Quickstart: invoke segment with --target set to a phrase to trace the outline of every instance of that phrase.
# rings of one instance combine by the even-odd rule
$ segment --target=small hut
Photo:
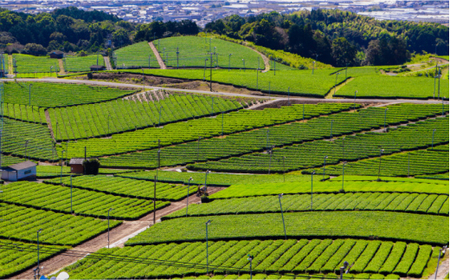
[[[20,163],[9,166],[6,168],[2,170],[2,174],[1,178],[4,180],[11,181],[17,181],[23,179],[27,179],[31,178],[36,177],[36,168],[37,164],[33,162],[29,161],[25,161]]]
[[[54,51],[50,53],[50,58],[55,59],[62,59],[64,57],[64,53],[62,51],[56,50],[58,51]]]
[[[84,163],[84,158],[72,158],[69,163],[69,164],[71,168],[71,173],[78,173],[83,174],[84,172],[83,161]]]

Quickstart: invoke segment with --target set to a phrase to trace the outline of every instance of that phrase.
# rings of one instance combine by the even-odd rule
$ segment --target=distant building
[[[69,163],[69,164],[71,168],[71,173],[84,173],[84,168],[83,166],[84,158],[72,158]]]
[[[50,53],[50,58],[57,59],[62,59],[64,57],[64,53],[61,51],[54,51]]]
[[[2,177],[0,177],[4,180],[11,181],[17,181],[23,179],[36,177],[36,166],[37,164],[30,161],[26,161],[24,162],[12,165],[2,170]]]
[[[90,68],[91,71],[96,71],[105,70],[106,68],[105,66],[101,65],[92,65]]]

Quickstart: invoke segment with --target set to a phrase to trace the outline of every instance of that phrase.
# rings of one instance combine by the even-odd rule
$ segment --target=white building
[[[30,161],[26,161],[24,162],[12,165],[2,170],[2,174],[1,178],[4,180],[11,181],[17,181],[25,178],[34,177],[36,176],[36,164]]]

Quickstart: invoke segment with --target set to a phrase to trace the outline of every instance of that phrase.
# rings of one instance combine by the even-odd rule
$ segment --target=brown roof
[[[20,170],[36,166],[37,164],[33,162],[29,161],[24,161],[26,162],[23,162],[9,166],[7,167],[10,169],[16,170]]]
[[[69,165],[82,165],[84,161],[84,158],[72,158],[69,163]]]

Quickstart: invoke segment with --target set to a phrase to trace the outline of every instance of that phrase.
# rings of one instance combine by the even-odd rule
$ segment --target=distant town
[[[220,1],[208,0],[177,1],[173,0],[156,1],[146,0],[0,0],[0,7],[18,12],[31,13],[49,12],[57,8],[73,6],[86,10],[99,10],[115,15],[125,20],[138,23],[146,23],[157,20],[165,21],[179,21],[187,19],[194,21],[202,28],[209,22],[235,14],[247,16],[276,11],[280,13],[289,13],[302,10],[325,9],[337,9],[351,11],[363,15],[371,16],[381,20],[401,20],[431,22],[435,22],[448,25],[449,17],[449,1],[432,1],[422,0],[410,1],[388,0],[337,0],[333,1],[319,0],[224,0]]]

